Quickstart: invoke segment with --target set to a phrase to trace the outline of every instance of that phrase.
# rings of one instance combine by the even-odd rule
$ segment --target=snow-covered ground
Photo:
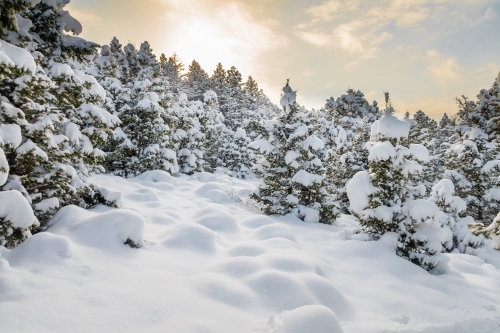
[[[258,184],[252,180],[242,181],[223,175],[200,174],[175,178],[156,170],[131,180],[105,175],[92,177],[93,182],[122,197],[123,205],[120,210],[103,207],[90,211],[72,206],[61,209],[48,231],[34,236],[13,251],[4,250],[0,259],[0,332],[266,332],[307,333],[330,332],[499,332],[500,316],[500,254],[488,248],[486,259],[460,254],[447,255],[449,261],[439,275],[432,275],[394,254],[394,237],[387,235],[377,243],[351,239],[358,226],[352,217],[344,216],[333,226],[305,223],[292,217],[270,218],[259,213],[245,200]],[[123,244],[128,239],[143,247],[136,249]]]

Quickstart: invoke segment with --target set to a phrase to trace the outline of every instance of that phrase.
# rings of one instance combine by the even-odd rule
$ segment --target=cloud
[[[183,59],[196,59],[204,68],[215,68],[216,63],[221,62],[226,66],[235,65],[239,68],[246,67],[251,69],[254,61],[258,56],[267,51],[287,44],[288,40],[284,35],[277,33],[267,26],[266,22],[260,22],[254,17],[243,3],[235,1],[230,2],[194,0],[162,0],[166,7],[166,11],[163,18],[166,23],[165,40],[167,45]]]
[[[453,27],[457,27],[457,21],[462,26],[471,26],[483,24],[496,18],[496,11],[489,5],[493,0],[483,0],[480,6],[476,0],[464,0],[459,2],[452,0],[356,0],[329,0],[304,9],[309,19],[295,26],[295,34],[303,40],[318,47],[330,47],[335,46],[352,54],[356,54],[365,59],[376,57],[382,44],[393,36],[398,30],[413,33],[421,33],[427,31],[435,36],[436,31],[444,35],[448,31],[457,31]],[[433,29],[438,26],[445,26],[450,29]],[[478,12],[477,8],[484,8],[488,6],[484,11]]]
[[[455,57],[449,57],[444,59],[438,51],[434,50],[428,50],[427,53],[427,57],[428,65],[426,70],[425,75],[432,77],[438,81],[441,86],[446,86],[450,81],[460,79],[462,70],[457,61]]]

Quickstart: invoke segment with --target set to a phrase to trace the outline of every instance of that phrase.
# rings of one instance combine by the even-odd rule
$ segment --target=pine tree
[[[116,135],[106,147],[108,151],[108,168],[118,175],[129,176],[134,176],[149,170],[164,170],[171,173],[178,173],[177,161],[171,129],[168,123],[170,120],[165,109],[170,106],[170,97],[167,93],[168,85],[167,81],[161,77],[161,67],[157,62],[148,42],[142,43],[138,52],[129,45],[125,50],[125,60],[122,64],[122,71],[131,75],[125,79],[125,87],[129,89],[124,91],[119,89],[120,85],[116,82],[114,93],[130,95],[129,100],[122,100],[117,111],[122,124],[116,131]],[[119,95],[114,97],[123,97]]]
[[[455,196],[453,183],[449,179],[444,179],[433,186],[430,198],[444,214],[443,215],[441,227],[443,231],[443,247],[445,252],[457,252],[475,255],[481,254],[481,249],[484,245],[484,238],[481,236],[474,236],[468,226],[475,224],[473,218],[464,214],[467,212],[467,204],[462,198]]]
[[[428,151],[424,146],[411,144],[409,148],[400,145],[401,139],[407,138],[410,124],[392,116],[393,108],[389,105],[386,115],[372,125],[372,146],[369,156],[369,173],[365,171],[358,172],[348,184],[347,190],[353,213],[359,220],[364,231],[376,240],[387,232],[397,233],[398,239],[396,254],[428,270],[434,268],[439,261],[438,254],[441,250],[439,217],[440,212],[436,205],[430,201],[422,198],[425,193],[425,187],[415,185],[412,179],[414,175],[422,171],[422,167],[417,161],[425,161],[428,156]]]
[[[268,129],[267,137],[252,143],[251,148],[260,150],[265,159],[260,165],[264,173],[263,184],[251,197],[263,206],[263,210],[266,214],[283,215],[293,211],[297,216],[307,222],[320,222],[330,224],[334,221],[338,213],[331,200],[325,187],[323,162],[318,158],[318,151],[323,148],[324,144],[315,134],[315,129],[311,122],[311,114],[296,103],[296,93],[287,83],[283,90],[281,102],[284,112],[274,123],[272,128]]]
[[[327,176],[326,180],[343,212],[348,213],[349,202],[345,190],[346,184],[357,172],[368,168],[368,150],[365,144],[369,139],[370,125],[380,116],[377,101],[370,105],[362,92],[350,89],[336,100],[332,97],[326,101],[325,107],[320,110],[316,116],[316,123],[321,134],[321,138],[326,143],[322,153],[324,157]]]
[[[204,157],[205,134],[202,132],[199,118],[203,113],[203,103],[199,101],[188,101],[187,95],[181,93],[179,97],[178,102],[174,103],[169,112],[172,118],[175,118],[175,131],[173,134],[173,140],[175,145],[179,168],[179,173],[192,174],[195,172],[204,171],[205,162]]]
[[[224,164],[227,168],[233,172],[233,176],[237,178],[245,179],[249,177],[251,172],[252,167],[254,163],[254,155],[248,147],[250,143],[250,138],[247,137],[246,131],[242,128],[239,128],[234,132],[232,140],[224,149],[224,155],[226,156]]]
[[[46,59],[38,57],[38,65],[27,51],[1,40],[4,55],[0,71],[2,78],[0,86],[2,105],[0,113],[0,121],[3,130],[8,129],[8,139],[2,135],[3,147],[8,163],[8,178],[1,188],[5,191],[14,190],[21,192],[34,210],[35,214],[42,226],[48,221],[58,208],[70,204],[78,204],[84,206],[95,203],[96,189],[86,181],[90,171],[100,170],[99,164],[103,155],[95,146],[105,141],[118,120],[96,105],[103,99],[103,91],[94,78],[55,60],[67,60],[70,55],[78,55],[81,43],[75,43],[75,51],[68,45],[63,45],[69,36],[63,34],[62,29],[68,30],[68,21],[76,28],[79,24],[70,20],[69,13],[60,11],[64,4],[60,3],[56,8],[48,7],[45,19],[37,16],[42,4],[26,10],[18,19],[27,27],[32,25],[25,22],[30,15],[40,20],[54,24],[43,28],[53,30],[50,34],[53,38],[54,45],[43,35],[37,37],[37,45],[29,45],[29,51],[48,51]],[[40,32],[39,22],[34,22],[33,29]],[[25,30],[25,34],[36,35],[31,31]],[[15,32],[7,34],[13,36]]]
[[[193,60],[191,64],[189,65],[189,69],[187,75],[187,82],[188,86],[185,92],[188,93],[188,98],[200,100],[203,100],[203,95],[209,88],[210,84],[209,79],[209,75],[202,69],[200,65],[197,61]]]

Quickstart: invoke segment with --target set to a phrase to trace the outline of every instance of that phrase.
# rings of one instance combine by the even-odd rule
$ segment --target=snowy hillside
[[[240,180],[219,174],[197,173],[192,176],[173,177],[162,171],[151,171],[131,179],[108,175],[93,176],[91,182],[105,189],[122,205],[121,209],[99,206],[92,210],[69,206],[62,208],[51,222],[48,231],[33,236],[12,250],[2,249],[0,260],[0,332],[283,332],[290,333],[347,332],[497,332],[500,321],[500,257],[487,245],[485,260],[465,254],[442,254],[450,260],[433,275],[395,254],[396,236],[388,232],[379,242],[363,242],[355,233],[360,227],[352,216],[343,215],[332,225],[306,223],[291,215],[273,218],[258,213],[246,200],[259,184],[254,180]],[[123,245],[126,241],[140,248]]]

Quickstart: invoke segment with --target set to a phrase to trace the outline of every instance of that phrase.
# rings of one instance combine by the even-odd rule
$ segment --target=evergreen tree
[[[484,245],[484,238],[481,236],[474,236],[468,226],[475,224],[473,218],[465,215],[467,208],[466,202],[462,199],[454,195],[454,185],[449,179],[444,179],[432,187],[430,201],[434,202],[444,214],[441,220],[441,227],[443,230],[443,247],[445,252],[459,252],[474,255],[478,255]]]
[[[325,187],[323,162],[318,158],[318,151],[324,147],[323,143],[315,134],[315,129],[311,122],[311,114],[296,103],[296,94],[287,83],[283,90],[281,102],[284,112],[273,124],[272,128],[267,129],[267,136],[252,143],[249,147],[260,150],[265,159],[261,164],[261,168],[264,172],[263,184],[251,197],[263,206],[263,211],[267,214],[283,215],[293,211],[297,216],[307,222],[320,222],[330,224],[336,219],[337,212]]]
[[[58,208],[70,204],[77,204],[87,206],[96,202],[96,191],[86,180],[90,172],[102,170],[98,164],[102,161],[103,153],[95,147],[105,141],[118,120],[97,105],[103,100],[104,92],[95,79],[65,64],[57,63],[56,59],[66,59],[69,54],[78,55],[79,42],[74,45],[75,51],[63,43],[68,37],[63,34],[61,29],[68,29],[69,13],[61,13],[62,3],[47,9],[46,15],[49,23],[54,21],[52,36],[56,45],[52,45],[42,36],[38,36],[36,49],[43,51],[52,50],[47,59],[36,64],[34,58],[25,50],[1,40],[3,59],[0,65],[1,82],[0,87],[1,100],[0,121],[4,133],[8,129],[8,139],[2,134],[3,148],[8,164],[8,177],[1,190],[5,191],[14,190],[20,191],[32,206],[38,219],[43,226]],[[21,14],[25,16],[37,14],[43,4],[39,4]],[[15,235],[27,235],[25,231]],[[34,24],[33,29],[41,28]],[[26,27],[31,25],[23,21]],[[33,34],[30,30],[25,33]],[[72,22],[74,27],[78,23]]]
[[[205,162],[204,157],[205,134],[202,132],[199,117],[204,113],[203,104],[199,101],[188,101],[187,95],[181,93],[178,102],[174,103],[169,113],[175,120],[175,131],[173,134],[173,140],[175,145],[179,168],[179,172],[187,174],[192,174],[195,172],[204,171]]]
[[[422,167],[417,161],[425,161],[428,157],[428,151],[424,146],[411,144],[409,148],[400,145],[401,139],[407,138],[410,124],[392,116],[393,109],[389,106],[386,111],[386,115],[372,125],[372,147],[369,154],[369,173],[365,171],[358,172],[348,184],[347,190],[352,210],[366,233],[377,239],[388,232],[398,233],[398,241],[396,251],[398,255],[428,270],[434,268],[440,260],[437,255],[441,250],[440,229],[439,220],[441,215],[439,210],[434,203],[421,197],[425,194],[425,187],[415,185],[412,179],[414,175],[422,171]]]
[[[224,155],[226,156],[224,165],[233,172],[233,177],[245,179],[249,177],[252,169],[254,159],[254,155],[248,147],[250,143],[250,138],[247,137],[246,131],[242,128],[238,128],[234,134],[232,140],[224,149]]]

